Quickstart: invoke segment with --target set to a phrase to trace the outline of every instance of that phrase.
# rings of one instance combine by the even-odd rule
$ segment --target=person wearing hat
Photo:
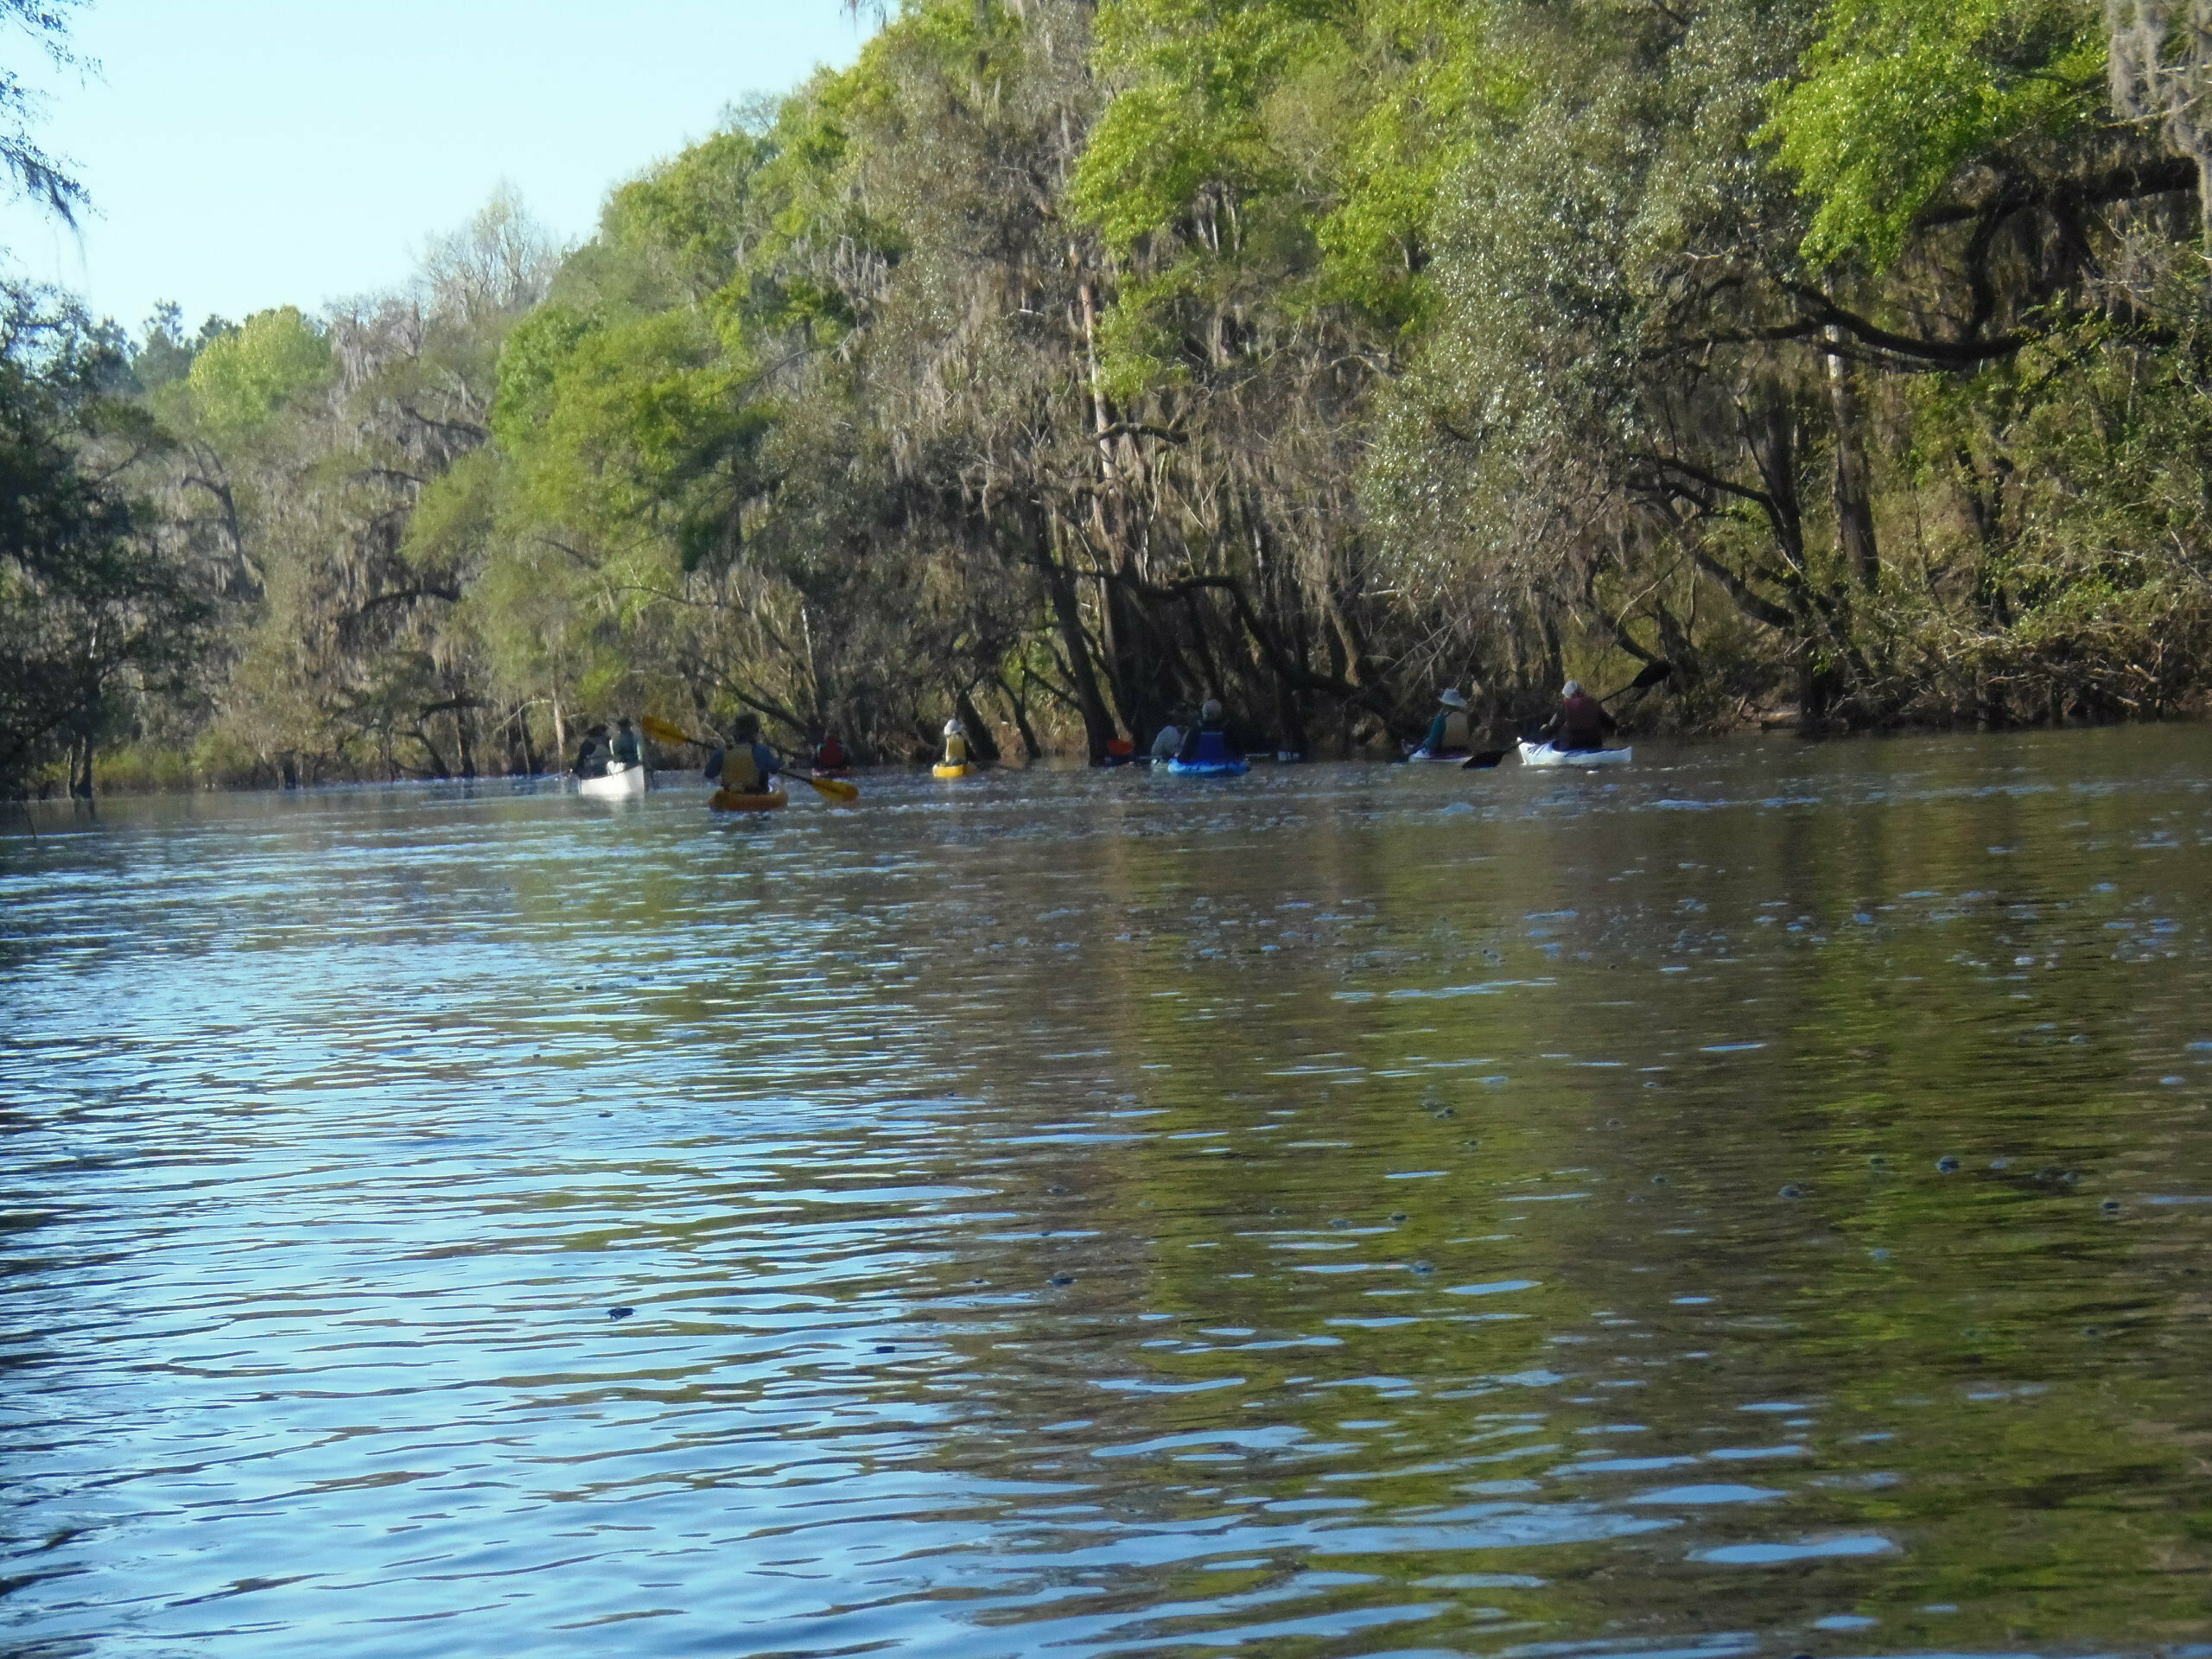
[[[610,757],[607,728],[602,723],[589,728],[580,746],[573,767],[575,775],[580,778],[593,778],[605,775]]]
[[[1229,733],[1224,705],[1217,699],[1208,698],[1201,706],[1198,723],[1185,732],[1175,759],[1186,763],[1236,760],[1242,758],[1242,752]]]
[[[774,779],[783,765],[774,751],[760,741],[759,715],[749,713],[739,716],[732,729],[732,741],[727,747],[717,747],[710,754],[703,773],[708,781],[719,781],[722,788],[736,794],[765,794],[772,791]]]
[[[948,719],[943,729],[944,752],[940,764],[949,766],[963,766],[969,764],[968,745],[963,724],[957,715]]]
[[[1465,756],[1471,750],[1471,731],[1466,699],[1457,688],[1446,688],[1439,698],[1440,707],[1420,747],[1420,753],[1433,757]]]
[[[1579,680],[1567,680],[1563,686],[1560,708],[1541,734],[1561,752],[1586,752],[1604,748],[1606,734],[1617,728],[1617,722],[1600,701],[1587,695]]]

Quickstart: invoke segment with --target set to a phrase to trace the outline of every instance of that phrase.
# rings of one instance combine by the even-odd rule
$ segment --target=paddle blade
[[[1462,769],[1491,769],[1497,767],[1503,758],[1506,752],[1502,749],[1473,753],[1462,766]]]
[[[1662,683],[1670,677],[1675,671],[1671,663],[1662,660],[1649,664],[1630,683],[1629,690],[1643,689]]]
[[[650,715],[640,716],[639,724],[645,734],[656,741],[673,745],[696,743],[700,741],[672,724]]]
[[[846,780],[810,776],[805,779],[825,798],[842,804],[849,804],[858,800],[860,791],[857,786]]]

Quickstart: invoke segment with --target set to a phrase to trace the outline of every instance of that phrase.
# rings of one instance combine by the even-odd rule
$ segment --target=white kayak
[[[1632,762],[1633,747],[1575,751],[1561,751],[1547,743],[1531,743],[1524,741],[1518,745],[1521,762],[1523,766],[1537,767],[1575,767],[1579,768],[1627,766]]]
[[[643,765],[612,768],[603,775],[578,779],[577,791],[580,795],[599,798],[622,798],[640,796],[647,790],[648,771]]]
[[[1408,764],[1463,766],[1471,757],[1472,751],[1463,750],[1452,753],[1438,753],[1417,748],[1406,753],[1405,759]]]

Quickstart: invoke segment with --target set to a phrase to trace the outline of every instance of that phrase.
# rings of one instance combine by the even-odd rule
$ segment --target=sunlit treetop
[[[2025,163],[2038,145],[2092,129],[2106,116],[2107,42],[2098,10],[2080,0],[1834,0],[1802,78],[1780,92],[1766,135],[1815,208],[1803,251],[1818,264],[1856,257],[1879,269],[1897,258],[1915,218],[1976,162]]]

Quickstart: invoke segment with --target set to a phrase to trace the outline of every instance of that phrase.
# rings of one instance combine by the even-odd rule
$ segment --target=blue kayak
[[[1222,776],[1243,774],[1249,770],[1249,762],[1243,758],[1187,761],[1172,759],[1166,768],[1171,774],[1188,776]]]

